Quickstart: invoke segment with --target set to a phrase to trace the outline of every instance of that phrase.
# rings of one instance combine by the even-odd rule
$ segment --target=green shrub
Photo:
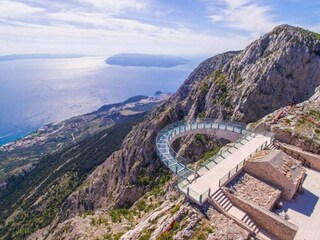
[[[152,232],[148,229],[144,229],[142,232],[142,234],[140,238],[138,239],[141,240],[149,240],[151,237]]]
[[[147,205],[145,201],[146,200],[141,199],[143,200],[139,200],[136,205],[137,209],[140,211],[146,211]]]
[[[113,238],[115,240],[119,240],[124,233],[125,232],[118,232],[120,233],[115,234]]]
[[[170,212],[172,213],[170,214],[174,214],[175,213],[180,209],[181,205],[179,205],[181,204],[177,205],[173,208],[172,208]]]
[[[104,240],[112,240],[112,234],[111,233],[107,233],[102,236]]]
[[[200,112],[198,115],[198,116],[200,119],[204,119],[206,117],[206,113],[204,112]]]

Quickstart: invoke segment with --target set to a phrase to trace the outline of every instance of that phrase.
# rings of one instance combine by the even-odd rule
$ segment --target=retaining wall
[[[232,203],[241,209],[249,214],[257,223],[260,226],[264,229],[269,232],[276,237],[281,240],[293,240],[299,227],[283,219],[274,213],[269,211],[254,204],[246,200],[236,196],[223,189],[222,191],[225,193]]]

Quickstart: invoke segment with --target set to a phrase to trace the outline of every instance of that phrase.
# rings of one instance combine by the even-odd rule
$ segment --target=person
[[[294,97],[292,97],[291,106],[292,107],[294,107],[296,105],[296,101],[295,101]]]

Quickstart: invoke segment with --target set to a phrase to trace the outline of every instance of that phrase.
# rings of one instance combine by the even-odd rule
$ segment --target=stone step
[[[229,200],[226,196],[224,196],[222,201],[218,204],[221,204],[219,205],[223,207],[225,203],[226,204]]]
[[[277,150],[277,149],[271,142],[267,147],[268,149],[273,150]]]
[[[219,201],[223,199],[224,197],[223,193],[222,193],[218,195],[214,200],[218,202]]]
[[[223,202],[227,200],[228,200],[226,196],[223,194],[217,202],[219,205],[222,205]]]
[[[233,205],[231,201],[228,206],[227,206],[225,210],[228,211],[232,208]]]
[[[231,203],[229,199],[227,197],[227,199],[222,205],[222,206],[225,210],[230,203]]]
[[[255,234],[258,234],[260,231],[260,229],[253,219],[247,214],[240,220],[245,224],[251,229],[252,229]]]
[[[215,200],[216,200],[220,198],[223,194],[222,190],[220,189],[219,189],[210,197]]]

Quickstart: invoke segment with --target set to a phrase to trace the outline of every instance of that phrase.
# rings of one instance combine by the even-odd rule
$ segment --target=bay
[[[196,61],[192,61],[188,64],[170,68],[123,67],[107,65],[104,61],[107,57],[82,57],[80,58],[50,59],[39,59],[8,61],[0,62],[0,145],[4,144],[22,137],[27,134],[44,125],[53,122],[61,121],[74,116],[94,111],[103,105],[122,101],[130,97],[137,95],[143,95],[152,96],[156,91],[175,92],[187,77],[196,65]]]

